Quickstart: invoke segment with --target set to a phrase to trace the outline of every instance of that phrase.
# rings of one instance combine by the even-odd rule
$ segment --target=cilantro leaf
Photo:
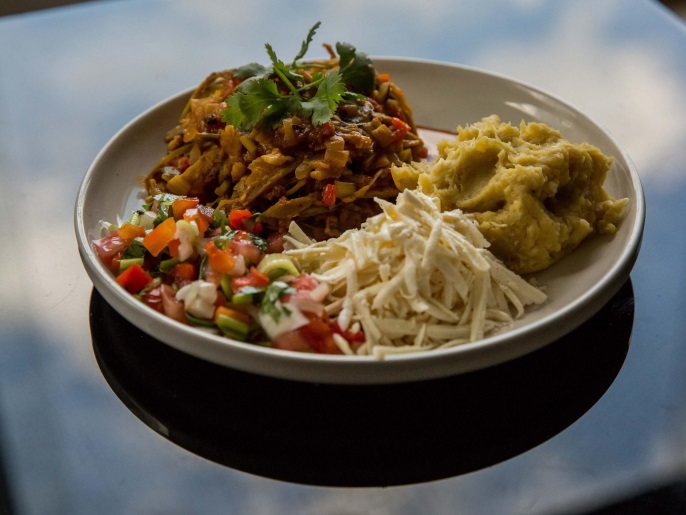
[[[288,315],[292,312],[278,302],[281,296],[294,294],[297,291],[292,287],[281,281],[274,281],[267,286],[264,292],[264,296],[260,305],[260,312],[269,315],[277,324],[282,315]]]
[[[249,130],[262,121],[271,127],[290,111],[295,111],[299,107],[300,99],[290,96],[284,96],[279,93],[275,82],[265,78],[257,78],[243,82],[227,100],[228,108],[222,111],[222,120],[241,129]]]
[[[346,43],[337,43],[336,48],[339,55],[339,70],[333,70],[326,73],[314,73],[311,82],[306,83],[298,71],[308,67],[307,62],[301,66],[297,63],[306,53],[321,22],[317,22],[309,31],[291,65],[287,65],[277,57],[276,53],[269,43],[264,44],[272,66],[266,67],[254,62],[234,70],[234,76],[244,80],[226,100],[227,108],[221,111],[222,121],[246,132],[257,126],[263,129],[274,128],[288,115],[299,113],[311,119],[314,126],[327,122],[332,118],[339,104],[343,101],[356,101],[373,90],[375,82],[375,73],[372,61],[366,54],[356,51],[355,47]],[[355,91],[348,91],[346,86],[350,86]],[[311,92],[315,87],[316,91],[312,97]]]
[[[310,101],[302,102],[303,111],[307,116],[311,116],[313,125],[319,125],[326,122],[331,119],[346,90],[345,86],[342,82],[340,73],[336,71],[331,71],[327,75],[317,74],[313,75],[313,82],[321,80],[315,95]]]
[[[315,34],[317,29],[320,27],[321,23],[319,20],[310,30],[306,38],[302,43],[301,48],[299,52],[295,57],[292,63],[291,67],[296,67],[298,60],[304,57]]]
[[[302,81],[302,77],[291,70],[282,61],[278,59],[272,47],[267,43],[265,46],[272,63],[272,72],[277,75],[293,94],[297,95],[298,93],[295,84],[296,84]]]
[[[135,238],[131,243],[125,250],[123,254],[123,259],[140,258],[145,257],[146,249],[142,244],[142,238]]]
[[[258,76],[263,76],[269,73],[270,70],[261,64],[253,62],[235,69],[232,73],[233,76],[239,79],[246,79],[252,77]]]
[[[336,50],[339,55],[339,65],[343,82],[357,89],[363,93],[367,93],[373,90],[375,83],[375,74],[372,60],[365,53],[356,51],[356,48],[352,44],[338,42],[336,45]]]
[[[169,211],[173,202],[177,199],[183,197],[168,193],[163,193],[153,196],[153,199],[158,202],[157,213],[156,217],[153,221],[153,226],[155,227],[167,219],[170,215]]]
[[[220,234],[225,232],[228,224],[228,220],[226,215],[223,211],[219,209],[215,209],[213,213],[213,217],[212,226],[220,229]]]

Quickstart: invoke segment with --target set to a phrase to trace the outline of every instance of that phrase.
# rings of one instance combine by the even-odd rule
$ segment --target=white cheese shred
[[[488,334],[508,325],[523,315],[525,306],[544,303],[547,297],[541,290],[509,270],[489,252],[487,243],[471,217],[458,210],[442,212],[437,200],[418,191],[406,190],[399,195],[395,204],[376,199],[383,211],[366,221],[360,229],[347,231],[337,238],[322,242],[313,242],[293,223],[289,229],[290,256],[297,258],[302,268],[319,281],[331,287],[326,301],[326,311],[344,331],[352,326],[362,328],[367,340],[355,352],[383,359],[385,356],[454,346],[481,339]],[[352,350],[341,341],[336,344],[347,354]]]

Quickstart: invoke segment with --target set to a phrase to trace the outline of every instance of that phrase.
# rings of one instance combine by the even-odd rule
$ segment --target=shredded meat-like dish
[[[149,195],[165,193],[198,197],[203,203],[226,212],[236,209],[248,209],[258,214],[258,220],[268,232],[284,234],[294,218],[307,234],[317,240],[338,236],[345,230],[358,227],[368,218],[380,212],[374,197],[393,201],[399,192],[390,173],[391,166],[426,158],[427,151],[417,132],[410,107],[401,89],[391,81],[388,75],[375,72],[375,82],[371,91],[356,91],[355,99],[341,102],[330,120],[315,126],[309,118],[294,114],[286,116],[274,127],[256,126],[246,132],[222,121],[221,112],[227,108],[226,99],[242,81],[234,75],[235,69],[210,74],[195,90],[182,113],[178,124],[166,137],[168,152],[144,179]],[[307,71],[325,73],[338,69],[339,60],[328,46],[331,56],[330,60],[310,62],[299,71],[305,83],[312,78]]]

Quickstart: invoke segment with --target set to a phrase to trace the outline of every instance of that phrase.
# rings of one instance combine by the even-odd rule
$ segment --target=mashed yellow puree
[[[435,161],[394,167],[391,173],[399,190],[417,188],[424,193],[439,197],[442,210],[459,209],[474,216],[480,230],[491,244],[490,250],[512,270],[521,274],[543,270],[574,249],[591,233],[613,234],[628,199],[612,199],[605,190],[603,184],[613,160],[589,143],[572,144],[561,136],[560,132],[542,123],[521,123],[519,128],[501,122],[498,116],[493,115],[465,128],[459,127],[455,141],[442,141],[438,146],[439,156]]]

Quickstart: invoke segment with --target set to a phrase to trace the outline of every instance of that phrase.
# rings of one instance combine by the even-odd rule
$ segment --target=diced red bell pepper
[[[329,206],[334,206],[336,199],[336,189],[334,184],[328,184],[324,186],[322,193],[322,201],[324,205]]]
[[[250,224],[253,213],[247,209],[238,210],[240,209],[230,210],[229,217],[229,225],[236,230],[244,230],[256,234],[260,233],[263,228],[261,222],[254,222],[252,225]]]
[[[229,223],[232,228],[236,230],[244,230],[244,225],[245,220],[249,219],[252,215],[251,211],[247,209],[240,210],[236,209],[230,211],[229,216]]]
[[[391,118],[391,120],[395,135],[394,142],[397,143],[401,142],[409,131],[411,127],[405,122],[399,118],[395,117]]]
[[[232,290],[235,294],[242,288],[246,286],[264,287],[270,283],[269,277],[258,271],[256,267],[251,267],[249,273],[244,276],[240,276],[232,277],[231,282]]]
[[[117,283],[125,288],[132,294],[140,292],[143,288],[153,281],[153,279],[138,263],[134,263],[125,270],[121,274],[117,276],[116,281]]]

